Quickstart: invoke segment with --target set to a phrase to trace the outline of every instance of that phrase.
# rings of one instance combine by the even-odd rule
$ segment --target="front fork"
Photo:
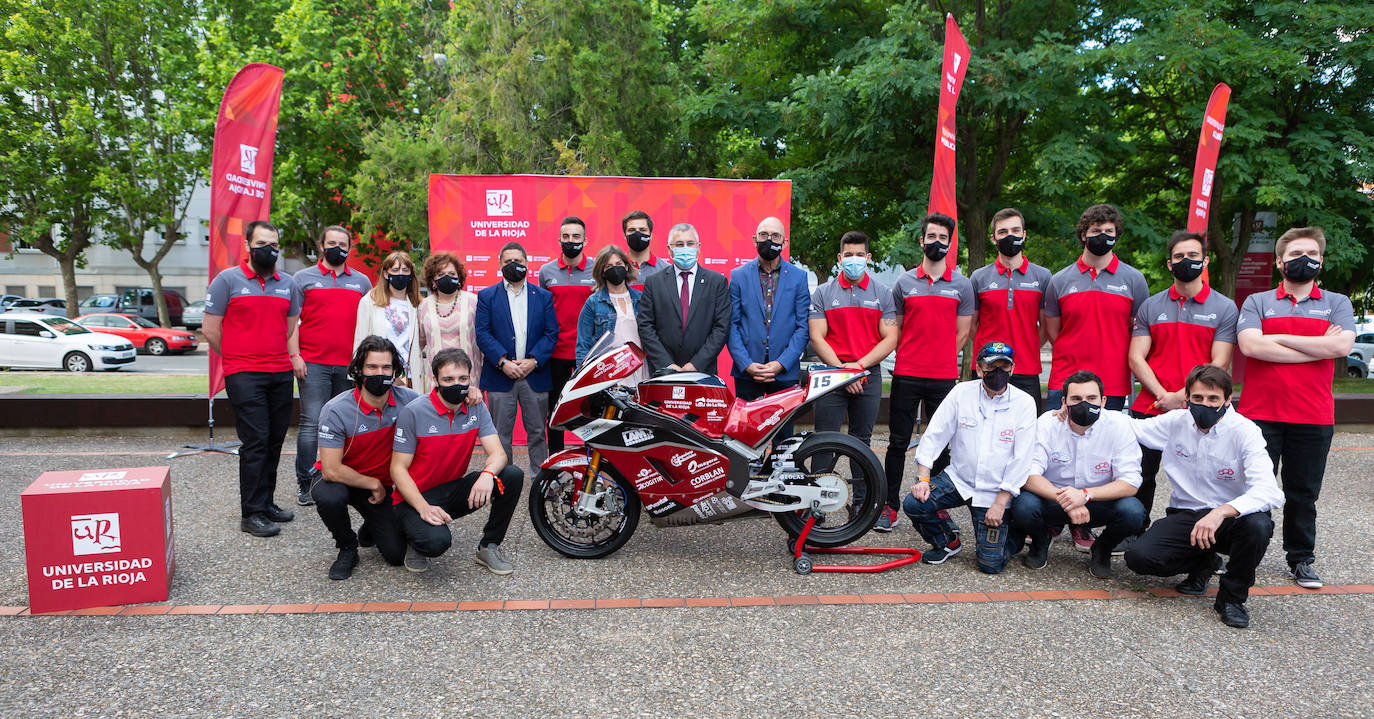
[[[599,464],[601,456],[598,450],[592,448],[589,459],[589,469],[585,476],[583,485],[581,489],[581,493],[592,493],[595,480],[599,475]],[[602,416],[606,419],[612,419],[616,416],[617,409],[614,405],[609,405]],[[576,492],[573,499],[575,504],[578,498]]]

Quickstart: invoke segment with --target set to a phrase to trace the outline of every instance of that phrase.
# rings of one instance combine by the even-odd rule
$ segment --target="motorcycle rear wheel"
[[[574,490],[582,485],[584,476],[546,468],[538,474],[528,494],[528,508],[531,521],[540,537],[547,545],[564,556],[582,559],[602,558],[616,552],[635,531],[641,512],[641,502],[635,491],[621,478],[603,470],[598,481],[597,492],[603,487],[608,488],[608,501],[616,506],[616,510],[605,516],[578,516],[573,501]]]
[[[832,471],[847,482],[850,492],[850,503],[845,509],[828,514],[822,524],[819,520],[808,536],[806,544],[821,547],[836,547],[850,544],[866,534],[876,523],[886,496],[886,477],[882,466],[869,446],[846,434],[837,432],[822,432],[811,435],[793,455],[793,462],[808,475]],[[776,512],[773,517],[793,539],[799,536],[806,522],[805,512]]]

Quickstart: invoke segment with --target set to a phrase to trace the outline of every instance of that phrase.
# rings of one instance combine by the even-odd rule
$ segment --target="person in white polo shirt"
[[[1188,575],[1176,588],[1181,594],[1204,595],[1217,561],[1217,551],[1230,557],[1213,607],[1226,625],[1241,628],[1249,626],[1249,615],[1244,606],[1258,566],[1267,550],[1275,527],[1270,512],[1284,505],[1284,496],[1278,487],[1265,439],[1257,424],[1229,408],[1233,387],[1231,376],[1214,365],[1198,365],[1185,378],[1188,406],[1156,417],[1131,420],[1138,442],[1145,447],[1163,451],[1162,466],[1174,486],[1165,517],[1155,522],[1125,553],[1126,565],[1136,573],[1157,576]]]
[[[1134,496],[1141,484],[1141,452],[1128,417],[1119,412],[1104,411],[1105,397],[1103,381],[1092,371],[1081,370],[1068,376],[1062,389],[1067,407],[1067,421],[1062,421],[1052,412],[1044,413],[1037,422],[1035,450],[1031,458],[1030,475],[1020,493],[1011,504],[1014,529],[1030,538],[1030,549],[1022,561],[1030,569],[1041,569],[1047,564],[1052,535],[1049,527],[1070,524],[1085,528],[1104,526],[1105,530],[1092,545],[1089,572],[1099,578],[1110,577],[1112,551],[1122,540],[1138,531],[1146,516],[1142,503]]]
[[[969,506],[975,532],[978,569],[988,574],[1000,573],[1009,561],[1011,540],[1005,511],[1013,496],[1019,493],[1028,476],[1035,439],[1036,412],[1034,398],[1009,383],[1014,366],[1014,350],[1004,342],[988,342],[977,354],[977,369],[981,379],[956,384],[932,416],[916,450],[917,479],[902,508],[924,539],[932,545],[921,560],[929,564],[940,564],[961,550],[961,542],[938,512],[962,505]],[[947,445],[950,449],[950,465],[932,478],[930,469]]]

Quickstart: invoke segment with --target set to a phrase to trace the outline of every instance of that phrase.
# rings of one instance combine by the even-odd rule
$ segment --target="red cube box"
[[[21,494],[31,614],[165,600],[175,567],[169,466],[44,473]]]

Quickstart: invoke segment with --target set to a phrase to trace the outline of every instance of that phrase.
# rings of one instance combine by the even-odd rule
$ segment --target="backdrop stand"
[[[209,405],[208,427],[209,435],[209,444],[202,445],[198,444],[185,444],[182,449],[167,455],[165,459],[174,459],[190,455],[202,453],[219,453],[237,456],[239,452],[237,448],[241,445],[241,441],[234,441],[219,445],[215,444],[214,433],[215,422],[213,412],[214,396],[209,396]]]

